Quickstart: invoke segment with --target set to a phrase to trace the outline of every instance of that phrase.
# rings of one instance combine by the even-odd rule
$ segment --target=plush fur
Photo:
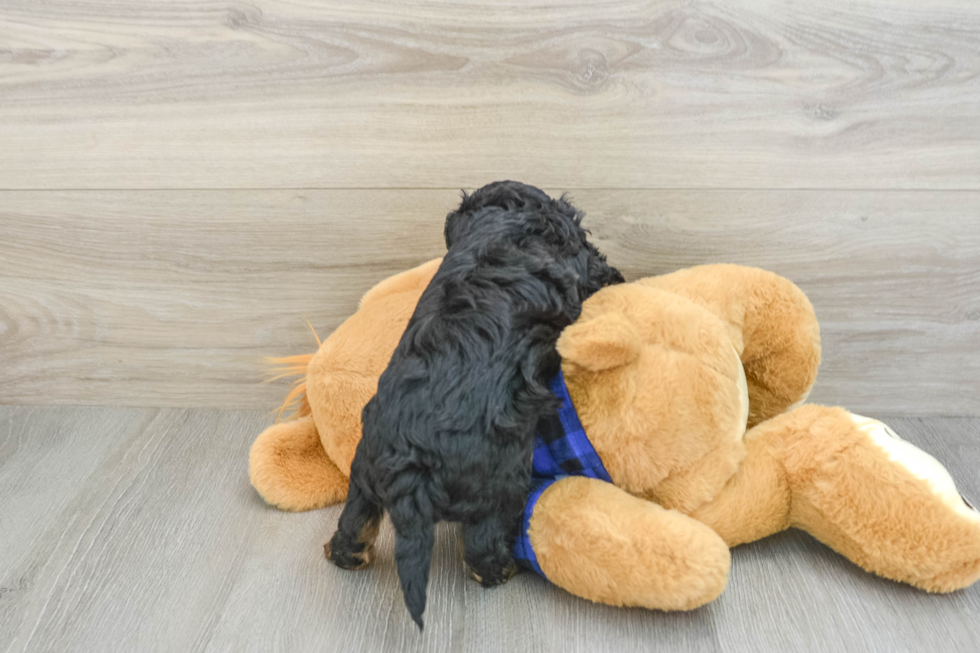
[[[446,255],[420,300],[363,415],[363,435],[354,457],[347,501],[336,533],[326,547],[327,556],[340,567],[352,569],[369,564],[382,511],[389,513],[397,535],[395,556],[406,605],[420,629],[436,521],[462,522],[465,559],[471,574],[485,586],[502,584],[517,571],[511,552],[529,489],[534,430],[538,418],[557,403],[547,383],[560,371],[555,344],[561,331],[579,316],[583,300],[607,284],[623,282],[623,278],[587,240],[580,213],[564,199],[554,200],[536,188],[512,182],[497,182],[468,195],[445,222]]]
[[[584,303],[582,315],[557,341],[566,383],[581,420],[614,483],[577,478],[562,479],[542,493],[531,519],[530,537],[540,565],[550,580],[573,594],[603,603],[663,609],[691,609],[714,599],[726,586],[730,562],[726,549],[793,527],[801,528],[868,571],[936,593],[967,587],[980,578],[980,515],[961,499],[949,474],[926,453],[897,438],[885,425],[838,408],[799,404],[815,381],[820,359],[819,328],[810,302],[791,282],[766,271],[727,265],[708,265],[603,289]],[[383,282],[366,296],[357,313],[326,339],[306,371],[305,417],[271,427],[256,440],[250,460],[253,484],[267,501],[288,509],[310,509],[343,493],[359,429],[358,418],[420,295],[440,262],[433,261]],[[318,439],[327,463],[315,448]]]
[[[805,401],[812,389],[821,360],[820,332],[813,308],[805,294],[790,281],[765,270],[733,265],[718,264],[685,269],[666,275],[638,280],[639,285],[659,289],[700,306],[719,319],[728,337],[742,360],[751,396],[748,424],[750,428]]]
[[[868,433],[878,429],[885,439],[898,438],[882,423],[853,415],[841,408],[807,405],[760,424],[746,435],[750,465],[745,465],[717,497],[691,514],[710,527],[732,547],[794,526],[806,531],[866,569],[891,580],[909,583],[931,592],[950,592],[980,579],[980,515],[954,494],[938,492],[944,482],[938,477],[917,474]],[[903,441],[918,461],[932,458]],[[764,501],[747,501],[754,496]]]
[[[428,285],[443,260],[438,258],[379,282],[361,298],[358,309],[323,341],[316,354],[267,359],[279,377],[293,373],[300,377],[280,406],[279,415],[292,410],[292,414],[265,430],[252,445],[249,460],[250,481],[265,501],[286,511],[306,511],[344,502],[347,494],[352,461],[361,436],[363,408],[376,393],[379,377],[387,365],[423,291]]]
[[[885,425],[838,408],[800,404],[814,383],[820,359],[820,338],[812,307],[799,288],[770,272],[715,264],[602,290],[587,302],[578,321],[564,332],[558,342],[567,386],[580,418],[616,487],[594,487],[594,482],[568,478],[558,481],[543,493],[530,521],[530,536],[540,566],[549,579],[574,594],[606,603],[662,609],[689,609],[711,601],[724,589],[729,563],[717,547],[741,545],[792,527],[803,529],[868,571],[933,592],[949,592],[980,579],[980,515],[963,501],[942,466],[923,451],[900,439]]]

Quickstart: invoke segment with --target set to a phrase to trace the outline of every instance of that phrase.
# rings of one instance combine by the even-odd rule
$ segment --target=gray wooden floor
[[[418,636],[402,606],[393,566],[391,528],[383,529],[379,564],[364,573],[341,572],[324,561],[321,546],[333,531],[339,508],[304,514],[286,514],[265,506],[247,483],[246,462],[249,443],[269,419],[265,413],[233,410],[70,407],[0,407],[0,651],[416,651],[764,651],[980,651],[980,585],[952,595],[934,596],[868,575],[804,534],[794,531],[734,550],[732,575],[728,591],[712,605],[690,613],[664,613],[608,608],[577,599],[526,573],[499,589],[485,590],[464,579],[450,526],[440,530],[430,586],[426,631]],[[907,418],[889,420],[900,434],[930,451],[950,468],[966,497],[980,498],[980,418]]]

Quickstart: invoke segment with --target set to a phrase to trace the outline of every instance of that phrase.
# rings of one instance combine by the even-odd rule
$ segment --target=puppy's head
[[[618,269],[608,264],[605,256],[590,242],[586,240],[584,250],[584,274],[580,274],[581,296],[583,300],[587,298],[604,287],[625,282],[624,277]]]
[[[464,192],[460,207],[447,215],[444,233],[447,248],[466,240],[470,235],[484,235],[491,230],[506,231],[521,238],[535,241],[535,247],[545,247],[555,259],[570,263],[577,278],[576,289],[578,297],[583,300],[605,286],[623,282],[624,278],[618,270],[607,263],[606,258],[588,239],[588,232],[580,226],[584,215],[563,196],[555,200],[536,187],[512,181],[499,181],[487,185],[468,195]]]
[[[509,212],[536,213],[552,210],[552,205],[558,203],[565,207],[556,207],[577,223],[581,218],[575,208],[560,200],[556,202],[543,191],[535,187],[514,181],[499,181],[485,185],[471,194],[464,193],[459,208],[447,215],[444,232],[447,249],[464,237],[474,224],[474,220],[481,221],[501,215],[499,211],[485,211],[489,208],[502,209]]]

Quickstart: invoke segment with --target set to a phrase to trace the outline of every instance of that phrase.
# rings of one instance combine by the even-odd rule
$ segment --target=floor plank
[[[77,409],[44,407],[27,409],[0,408],[0,634],[0,650],[22,649],[41,623],[40,616],[50,598],[59,591],[58,582],[65,574],[69,558],[78,548],[81,536],[92,524],[92,515],[78,510],[78,498],[83,495],[91,502],[104,501],[112,486],[105,469],[113,466],[121,447],[148,422],[150,411],[99,408]]]
[[[241,485],[243,432],[255,417],[234,413],[142,410],[140,423],[116,440],[113,455],[92,471],[89,484],[78,487],[66,511],[36,538],[39,543],[58,541],[49,556],[40,557],[31,546],[33,559],[28,567],[3,565],[5,575],[29,571],[37,576],[15,601],[27,616],[22,629],[11,631],[9,649],[79,651],[100,650],[110,646],[118,650],[200,650],[246,557],[240,538],[251,531],[261,515],[258,511],[221,509],[253,497]],[[70,461],[104,438],[88,418],[89,429],[75,429],[68,443],[48,443],[50,456]],[[45,509],[45,504],[24,501],[30,497],[15,493],[3,501],[15,500],[37,511]],[[68,412],[55,408],[69,421],[73,415],[106,415],[106,409]],[[48,444],[42,433],[37,439]]]
[[[284,394],[283,385],[262,385],[262,356],[304,353],[316,346],[305,322],[308,318],[323,337],[355,310],[358,299],[374,282],[442,253],[442,220],[458,200],[458,191],[393,190],[391,191],[176,191],[0,192],[0,403],[53,403],[250,408],[275,406]],[[630,279],[702,263],[729,262],[769,268],[797,282],[812,299],[823,327],[824,363],[813,400],[844,405],[861,413],[916,414],[980,414],[980,230],[980,192],[881,191],[592,191],[573,191],[598,244]]]
[[[819,3],[754,0],[739,3],[635,0],[486,3],[314,1],[219,3],[203,0],[175,3],[128,0],[50,1],[6,0],[0,18],[0,169],[0,188],[361,188],[478,186],[501,176],[568,188],[980,188],[980,132],[975,128],[980,85],[980,6],[968,0],[831,0]]]
[[[949,595],[929,595],[867,574],[802,533],[792,531],[734,550],[730,588],[715,603],[690,613],[663,613],[609,608],[579,600],[526,573],[491,592],[465,580],[455,547],[456,529],[444,525],[438,531],[425,633],[419,637],[401,603],[392,558],[392,532],[387,521],[382,528],[377,565],[361,573],[341,572],[322,559],[322,544],[335,527],[339,507],[305,514],[283,513],[265,506],[248,485],[245,467],[248,445],[268,419],[257,411],[32,407],[0,407],[0,651],[227,651],[311,650],[355,653],[384,650],[472,652],[525,650],[557,653],[657,651],[699,652],[975,650],[980,644],[980,585]],[[980,418],[889,418],[900,435],[927,449],[949,468],[964,495],[980,497]]]

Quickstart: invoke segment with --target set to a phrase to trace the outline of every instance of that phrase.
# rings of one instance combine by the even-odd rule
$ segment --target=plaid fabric
[[[563,403],[556,413],[540,419],[537,426],[532,465],[532,490],[525,508],[522,527],[514,548],[515,558],[519,563],[543,576],[530,542],[528,532],[531,516],[538,499],[549,486],[560,479],[569,476],[582,476],[612,482],[597,453],[588,438],[579,420],[565,384],[563,374],[559,373],[551,384],[551,389]]]

